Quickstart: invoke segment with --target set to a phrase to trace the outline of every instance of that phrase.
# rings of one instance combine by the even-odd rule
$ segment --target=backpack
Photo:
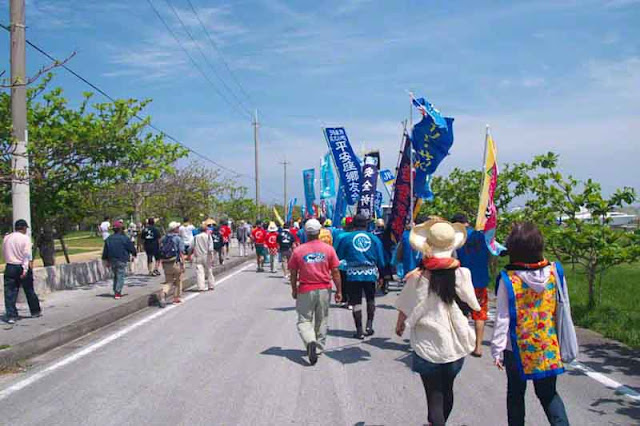
[[[170,259],[178,257],[178,245],[175,240],[175,237],[171,235],[166,235],[162,240],[160,248],[160,259]]]
[[[319,235],[319,239],[329,245],[333,245],[333,239],[332,234],[330,230],[326,228],[322,228]]]
[[[218,251],[222,248],[223,244],[222,236],[221,235],[218,231],[214,231],[211,235],[213,242],[213,246],[216,251]]]

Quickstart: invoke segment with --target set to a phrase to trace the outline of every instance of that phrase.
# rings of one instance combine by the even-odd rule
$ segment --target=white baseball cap
[[[322,227],[320,223],[317,219],[309,219],[305,224],[305,231],[309,234],[319,234]]]

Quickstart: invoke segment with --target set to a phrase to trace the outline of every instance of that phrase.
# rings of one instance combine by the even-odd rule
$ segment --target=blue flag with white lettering
[[[421,121],[415,125],[412,131],[412,142],[415,153],[414,158],[415,177],[414,182],[414,194],[418,197],[426,199],[433,196],[429,188],[430,176],[434,173],[438,166],[449,153],[450,148],[453,144],[453,123],[454,119],[449,117],[443,117],[438,110],[429,103],[424,100],[426,113]]]
[[[343,187],[346,200],[348,205],[353,205],[357,203],[360,197],[361,181],[361,170],[358,159],[353,150],[344,128],[325,128],[324,131],[327,142],[335,163],[340,178],[340,182]]]

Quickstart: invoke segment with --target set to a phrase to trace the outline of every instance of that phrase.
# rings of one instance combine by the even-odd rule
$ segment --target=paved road
[[[3,424],[30,425],[357,425],[421,425],[426,423],[426,405],[419,379],[408,368],[408,342],[392,336],[395,319],[394,303],[397,293],[393,292],[377,301],[376,336],[362,342],[351,339],[352,325],[349,311],[338,308],[331,309],[329,349],[316,366],[308,367],[295,327],[296,317],[289,291],[279,274],[256,274],[250,266],[226,280],[215,292],[201,294],[174,308],[163,311],[151,309],[43,358],[31,371],[0,379],[0,411]],[[489,356],[480,359],[468,358],[456,385],[456,402],[450,425],[506,425],[505,377],[490,364]],[[573,425],[631,425],[640,422],[640,405],[628,397],[616,394],[591,378],[575,371],[562,376],[559,386]],[[528,425],[542,425],[546,423],[531,388],[528,401]]]

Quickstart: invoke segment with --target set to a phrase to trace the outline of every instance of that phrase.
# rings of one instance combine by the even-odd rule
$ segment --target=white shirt
[[[437,294],[429,292],[429,280],[420,270],[410,274],[403,289],[396,302],[396,307],[408,317],[405,323],[410,330],[411,348],[422,358],[433,363],[440,364],[456,361],[474,351],[476,338],[474,330],[469,326],[468,320],[455,302],[450,305],[445,304]],[[470,272],[467,268],[459,267],[455,274],[456,278],[455,289],[459,298],[474,310],[479,311],[480,307],[475,295]]]
[[[102,233],[102,236],[103,240],[106,240],[109,236],[110,223],[107,221],[105,221],[100,224],[100,227],[99,227]]]
[[[187,225],[184,225],[180,226],[179,230],[179,234],[185,246],[191,246],[193,243],[194,238],[193,233],[194,228],[195,230],[195,226],[191,224]]]

